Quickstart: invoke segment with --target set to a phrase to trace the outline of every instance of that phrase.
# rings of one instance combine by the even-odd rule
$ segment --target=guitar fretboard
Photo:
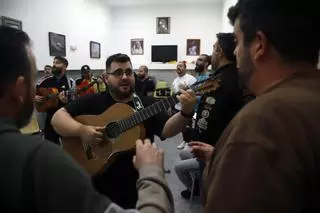
[[[181,93],[179,92],[168,98],[155,103],[143,109],[124,119],[117,122],[117,127],[114,128],[118,128],[120,132],[124,132],[132,128],[138,124],[139,124],[153,116],[163,111],[165,111],[172,107],[177,103],[180,101],[175,97]],[[202,87],[208,80],[212,81],[221,77],[221,73],[217,75],[211,75],[206,79],[202,81],[199,81],[190,86],[190,89],[194,91],[200,91],[206,88]]]
[[[175,95],[173,95],[166,99],[157,102],[145,108],[144,108],[130,116],[118,122],[120,129],[121,132],[125,132],[127,130],[132,128],[138,124],[139,124],[153,116],[163,111],[165,111],[172,107],[177,103],[179,102]]]

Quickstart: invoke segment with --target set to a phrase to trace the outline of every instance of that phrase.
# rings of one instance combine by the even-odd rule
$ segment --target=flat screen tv
[[[177,52],[178,46],[176,45],[152,45],[152,51],[151,49],[152,55],[152,62],[161,62],[165,63],[171,61],[177,61]]]

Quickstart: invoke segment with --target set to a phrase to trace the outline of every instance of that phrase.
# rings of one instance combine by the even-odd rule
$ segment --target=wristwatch
[[[182,111],[180,111],[180,114],[184,117],[189,118],[193,118],[194,112],[195,111],[191,112],[193,113],[187,114]]]

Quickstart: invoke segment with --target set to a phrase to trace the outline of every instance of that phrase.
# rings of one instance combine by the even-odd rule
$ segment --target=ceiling
[[[109,5],[112,6],[116,7],[119,6],[143,6],[162,5],[179,5],[184,4],[182,5],[190,4],[188,5],[195,4],[200,4],[207,3],[205,4],[212,3],[219,3],[223,1],[224,0],[106,0]]]

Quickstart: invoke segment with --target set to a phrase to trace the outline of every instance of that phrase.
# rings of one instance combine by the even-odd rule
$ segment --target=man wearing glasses
[[[124,103],[129,105],[134,109],[133,97],[135,84],[135,80],[130,59],[126,54],[116,54],[109,57],[106,62],[107,75],[105,80],[108,86],[109,93],[95,94],[91,96],[83,97],[60,109],[54,116],[51,122],[57,132],[62,136],[75,137],[80,137],[83,143],[96,144],[102,141],[103,134],[101,133],[102,127],[87,126],[77,122],[72,117],[85,114],[98,115],[104,112],[115,103]],[[117,159],[108,170],[98,177],[93,177],[94,185],[99,192],[108,196],[111,200],[124,208],[134,208],[136,204],[137,199],[136,182],[139,174],[134,168],[132,162],[134,153],[128,152]],[[190,121],[194,113],[194,106],[196,102],[196,96],[190,91],[181,91],[182,93],[178,98],[181,104],[181,111],[170,118],[170,120],[166,112],[162,112],[150,118],[143,123],[146,133],[146,137],[152,141],[154,140],[154,135],[158,136],[162,139],[173,136],[180,132]],[[140,99],[144,107],[146,107],[154,103],[153,99],[149,97],[142,97],[141,95]],[[158,175],[164,177],[163,168],[160,167]],[[150,174],[155,172],[149,171]],[[150,197],[152,193],[150,190]]]

